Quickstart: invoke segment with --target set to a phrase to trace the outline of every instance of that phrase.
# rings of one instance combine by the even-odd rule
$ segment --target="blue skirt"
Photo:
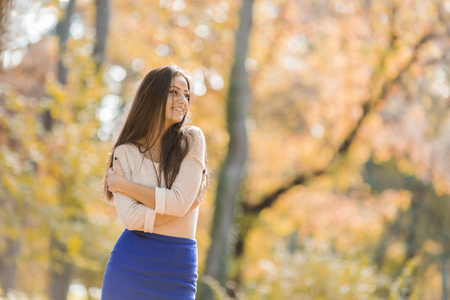
[[[125,229],[117,241],[113,249],[104,274],[101,300],[122,300],[131,299],[135,300],[146,299],[195,299],[196,289],[198,261],[197,256],[197,244],[195,239],[182,238],[138,231],[132,231]]]

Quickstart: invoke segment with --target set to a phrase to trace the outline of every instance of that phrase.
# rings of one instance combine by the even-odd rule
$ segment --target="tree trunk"
[[[412,195],[410,209],[410,222],[408,230],[407,228],[406,243],[406,252],[404,260],[404,264],[415,256],[420,248],[419,242],[417,237],[419,228],[419,222],[423,208],[422,204],[426,198],[426,191],[422,190],[418,190]]]
[[[16,282],[17,264],[17,257],[19,256],[21,248],[21,241],[18,239],[13,239],[6,237],[6,250],[4,254],[0,258],[0,286],[5,294],[9,291],[15,289]]]
[[[54,300],[63,300],[67,299],[68,289],[70,282],[74,269],[71,259],[67,252],[67,248],[65,244],[59,241],[56,237],[52,235],[50,239],[50,248],[52,253],[50,267],[51,272],[50,277],[50,282],[49,299]]]
[[[110,19],[109,10],[109,0],[96,0],[96,5],[97,9],[96,14],[96,42],[93,55],[95,60],[97,64],[98,69],[105,60],[105,53],[107,40],[107,36],[109,27],[109,17]]]
[[[225,287],[227,271],[227,263],[229,260],[229,249],[233,248],[230,234],[234,220],[234,211],[240,184],[242,178],[247,157],[247,150],[248,146],[246,128],[246,118],[248,109],[249,95],[249,89],[247,79],[248,75],[245,68],[245,62],[248,50],[248,42],[252,24],[253,0],[244,0],[240,14],[240,20],[235,42],[235,59],[230,76],[230,81],[227,102],[227,116],[228,130],[230,138],[229,142],[227,155],[220,173],[218,186],[215,200],[216,207],[211,232],[212,242],[208,252],[204,275],[212,277]],[[199,299],[212,299],[210,289],[204,284],[200,288]]]
[[[443,300],[447,300],[447,281],[446,266],[446,262],[445,251],[443,251],[441,255],[442,273],[442,295],[441,299]]]
[[[57,239],[57,235],[53,234],[53,228],[51,228],[50,245],[50,259],[49,290],[49,299],[54,300],[63,300],[67,299],[67,295],[70,282],[74,268],[70,258],[65,244]],[[66,83],[68,70],[62,61],[66,51],[66,42],[69,36],[70,22],[74,10],[75,0],[70,0],[66,10],[65,18],[58,23],[57,32],[60,38],[59,45],[59,56],[57,70],[58,81],[63,85]],[[54,120],[48,111],[44,115],[44,123],[46,130],[50,131]],[[64,185],[63,181],[60,185]]]
[[[12,0],[3,0],[1,1],[0,2],[0,53],[4,51],[5,47],[3,38],[7,31],[6,24],[5,26],[9,10],[11,10],[12,6]],[[2,69],[2,64],[0,64],[0,69]]]
[[[66,10],[66,14],[64,19],[59,22],[57,28],[57,33],[60,39],[59,42],[59,52],[58,67],[57,71],[58,77],[59,82],[64,85],[66,83],[68,70],[63,63],[63,58],[65,54],[66,48],[66,42],[69,36],[69,31],[71,22],[71,18],[74,10],[75,0],[70,0]]]

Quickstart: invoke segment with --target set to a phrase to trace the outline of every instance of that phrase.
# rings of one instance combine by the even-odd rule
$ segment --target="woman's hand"
[[[113,193],[121,192],[120,187],[124,180],[128,180],[123,176],[123,173],[121,167],[120,162],[117,158],[115,158],[117,165],[116,163],[116,168],[109,168],[106,179],[107,185],[108,190]]]

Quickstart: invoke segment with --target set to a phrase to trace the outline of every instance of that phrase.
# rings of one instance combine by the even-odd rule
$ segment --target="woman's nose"
[[[182,103],[184,105],[188,103],[188,101],[184,95],[183,95],[177,99],[178,104],[179,103]]]

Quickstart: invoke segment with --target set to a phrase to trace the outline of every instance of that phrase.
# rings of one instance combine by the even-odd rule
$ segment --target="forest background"
[[[0,93],[0,297],[15,299],[100,299],[103,273],[111,250],[122,229],[114,208],[102,201],[102,181],[108,155],[140,80],[154,67],[174,63],[192,72],[196,97],[191,107],[192,123],[202,129],[206,137],[211,181],[200,211],[197,237],[199,252],[199,299],[447,299],[450,246],[450,159],[450,69],[450,1],[446,0],[245,0],[241,1],[169,0],[151,1],[139,0],[2,0],[0,10],[1,61]]]

